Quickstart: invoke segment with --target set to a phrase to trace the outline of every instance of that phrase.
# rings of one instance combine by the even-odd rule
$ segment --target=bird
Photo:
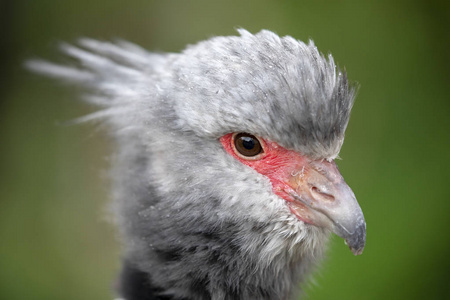
[[[122,264],[117,285],[118,298],[128,300],[173,299],[290,299],[302,294],[302,283],[307,281],[324,256],[332,232],[342,238],[356,256],[362,253],[366,238],[366,223],[360,205],[338,169],[336,162],[342,145],[358,86],[347,79],[346,71],[339,68],[331,55],[324,56],[310,39],[307,43],[266,30],[254,34],[240,28],[235,36],[216,36],[189,46],[179,53],[155,53],[125,40],[107,41],[83,38],[74,44],[61,44],[62,52],[73,60],[68,63],[56,63],[34,58],[26,63],[31,70],[83,88],[82,98],[99,108],[93,113],[79,118],[77,122],[101,121],[114,142],[111,157],[112,207],[123,247]]]

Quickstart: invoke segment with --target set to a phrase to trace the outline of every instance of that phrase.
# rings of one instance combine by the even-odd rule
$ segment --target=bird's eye
[[[234,144],[237,153],[245,157],[246,158],[251,158],[263,153],[263,148],[258,138],[253,135],[246,133],[238,133],[233,136]]]

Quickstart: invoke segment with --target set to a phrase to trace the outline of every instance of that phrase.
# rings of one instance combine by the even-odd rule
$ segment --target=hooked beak
[[[358,255],[362,254],[365,244],[366,234],[366,225],[363,213],[351,189],[345,182],[337,167],[336,163],[323,160],[321,161],[310,161],[302,166],[297,170],[289,174],[287,184],[290,187],[284,190],[290,197],[288,204],[291,210],[297,217],[305,222],[321,227],[327,228],[344,239],[354,255]]]

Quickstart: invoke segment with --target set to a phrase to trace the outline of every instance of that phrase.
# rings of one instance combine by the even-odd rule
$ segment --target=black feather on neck
[[[129,262],[125,261],[120,275],[119,284],[119,293],[121,297],[125,300],[170,300],[175,299],[169,296],[164,296],[160,295],[162,289],[154,286],[151,282],[148,274],[139,270],[133,266]]]

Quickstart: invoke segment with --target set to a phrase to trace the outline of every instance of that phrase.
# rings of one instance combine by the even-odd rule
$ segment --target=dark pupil
[[[253,138],[249,137],[241,137],[243,147],[248,150],[252,150],[255,146],[255,140]]]

